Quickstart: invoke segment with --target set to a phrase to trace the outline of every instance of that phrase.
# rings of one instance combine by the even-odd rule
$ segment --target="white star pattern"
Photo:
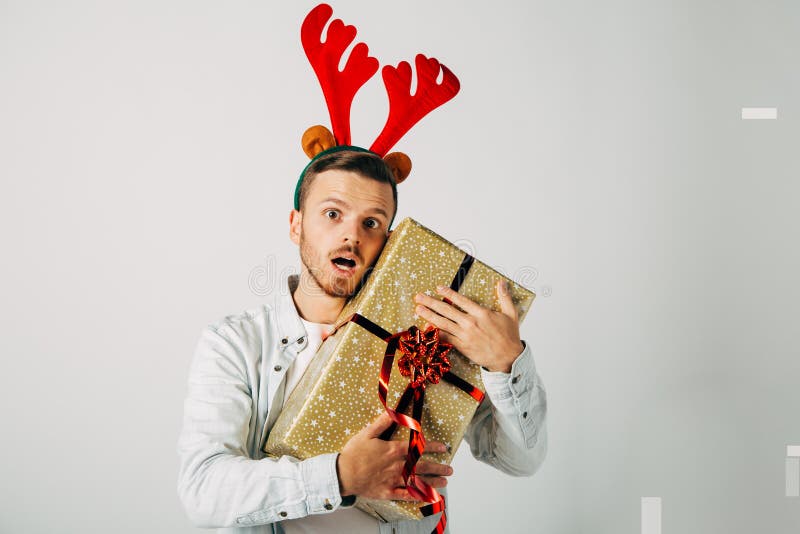
[[[310,366],[316,373],[306,373],[293,394],[301,400],[287,403],[270,436],[269,450],[303,459],[341,449],[350,437],[386,411],[375,392],[386,345],[384,341],[357,324],[347,324],[325,341],[318,357],[326,359]],[[345,305],[342,314],[358,313],[389,332],[400,332],[423,320],[409,303],[419,291],[437,299],[436,285],[449,286],[464,257],[464,252],[447,243],[423,227],[404,221],[394,230],[393,238],[381,254],[381,268],[373,272],[364,288]],[[450,444],[460,442],[478,406],[473,398],[445,381],[427,387],[422,422],[426,440]],[[477,260],[458,291],[490,309],[499,309],[492,281],[501,278],[497,272]],[[451,351],[451,373],[483,390],[480,367],[471,363],[455,351]],[[420,519],[419,509],[412,503],[389,502],[377,512],[398,519]],[[391,409],[407,386],[408,381],[397,369],[398,352],[388,387]],[[512,288],[514,302],[518,310],[527,309],[532,301],[532,294],[514,284]],[[398,429],[401,434],[407,438],[408,429]]]

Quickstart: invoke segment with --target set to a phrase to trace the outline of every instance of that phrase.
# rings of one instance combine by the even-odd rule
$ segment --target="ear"
[[[383,157],[385,162],[393,172],[396,184],[400,184],[410,173],[412,166],[411,160],[406,154],[399,152],[393,152]]]
[[[289,217],[290,227],[289,236],[292,242],[299,246],[300,242],[300,236],[302,224],[302,213],[297,210],[292,210]]]
[[[336,142],[334,136],[325,126],[320,125],[316,125],[307,129],[303,135],[301,142],[304,152],[312,159],[317,155],[325,150],[336,146]]]

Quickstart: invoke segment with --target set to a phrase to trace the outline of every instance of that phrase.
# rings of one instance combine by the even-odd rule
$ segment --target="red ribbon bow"
[[[402,376],[410,379],[410,387],[415,388],[425,388],[426,381],[437,385],[440,380],[451,368],[448,354],[452,348],[452,344],[440,341],[440,330],[430,324],[424,332],[414,325],[399,336],[398,348],[402,355],[398,362],[398,367]]]

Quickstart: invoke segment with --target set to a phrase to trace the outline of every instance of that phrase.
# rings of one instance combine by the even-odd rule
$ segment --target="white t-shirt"
[[[365,513],[353,507],[346,507],[327,514],[314,514],[298,519],[282,521],[281,526],[287,534],[311,534],[337,532],[346,532],[350,534],[375,534],[379,532],[378,521]],[[301,318],[307,334],[308,344],[298,355],[287,371],[284,393],[284,403],[297,384],[316,353],[322,341],[322,332],[330,332],[332,325],[328,324],[313,323]]]
[[[284,404],[293,390],[294,390],[317,351],[322,341],[323,332],[328,333],[332,330],[333,324],[313,323],[301,318],[306,331],[306,335],[308,343],[303,350],[298,353],[294,362],[287,370],[285,381],[284,396]]]

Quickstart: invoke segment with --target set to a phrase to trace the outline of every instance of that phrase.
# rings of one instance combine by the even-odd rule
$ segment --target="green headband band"
[[[314,157],[309,162],[304,168],[300,175],[296,185],[294,197],[294,210],[300,210],[300,192],[303,180],[309,167],[317,160],[326,155],[343,151],[349,151],[367,153],[373,154],[379,157],[381,156],[376,153],[360,147],[347,145],[338,145],[321,152]],[[391,180],[391,185],[395,199],[397,198],[396,187],[395,180]],[[394,215],[389,224],[390,229],[394,219]]]

